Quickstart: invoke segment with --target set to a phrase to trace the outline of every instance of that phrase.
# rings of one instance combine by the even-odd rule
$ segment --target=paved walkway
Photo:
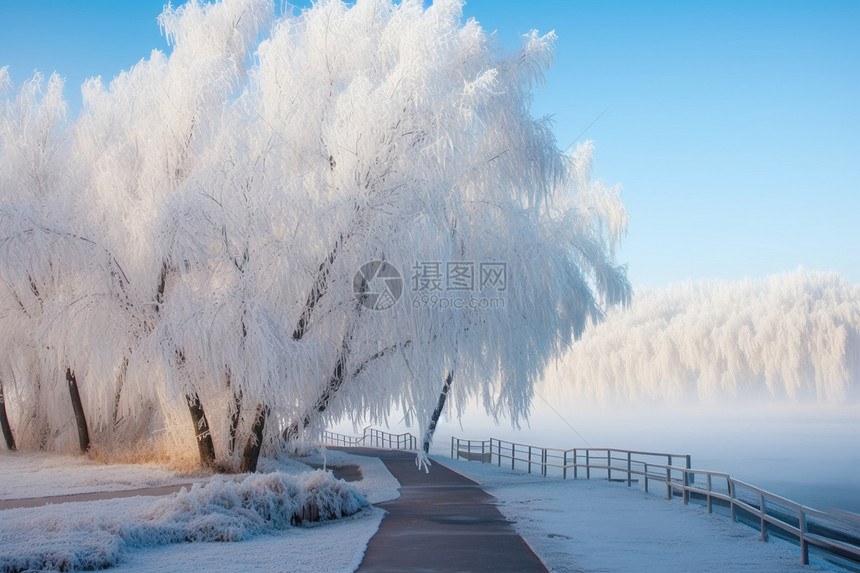
[[[401,496],[396,500],[375,505],[388,511],[377,534],[371,539],[358,572],[456,572],[503,571],[546,572],[545,567],[494,505],[494,498],[482,490],[477,483],[436,462],[431,466],[429,474],[415,467],[415,453],[359,448],[344,448],[351,453],[378,457],[401,484]]]
[[[26,498],[0,499],[0,510],[39,507],[46,505],[73,502],[83,502],[141,496],[164,496],[179,492],[182,488],[191,489],[194,484],[189,482],[180,484],[121,490],[116,490]],[[361,479],[361,473],[358,466],[350,465],[330,469],[335,477],[349,481],[357,481]]]
[[[183,487],[190,489],[192,484],[186,483],[182,484],[151,487],[134,489],[60,495],[56,496],[48,496],[33,498],[23,498],[4,500],[0,500],[0,510],[19,508],[27,508],[38,507],[50,504],[56,504],[72,502],[82,502],[139,496],[160,496],[167,495],[177,492]]]

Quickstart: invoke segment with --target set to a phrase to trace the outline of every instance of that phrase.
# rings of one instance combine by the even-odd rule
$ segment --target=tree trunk
[[[305,413],[301,420],[290,424],[283,432],[284,441],[291,442],[299,436],[300,426],[304,429],[310,426],[313,414],[325,412],[334,396],[342,386],[345,378],[345,364],[349,350],[344,342],[342,351],[329,382],[315,402],[313,407]],[[406,343],[389,346],[369,357],[357,368],[351,374],[353,379],[359,376],[370,363],[385,356],[391,352],[405,348],[411,345],[411,341],[407,339]]]
[[[235,409],[231,415],[230,434],[230,452],[231,456],[235,452],[236,444],[236,439],[241,416],[242,395],[240,391],[238,394],[233,393],[234,405]]]
[[[298,321],[292,337],[296,341],[300,341],[305,334],[312,313],[317,304],[327,290],[327,285],[330,268],[336,257],[343,237],[341,236],[334,246],[328,257],[320,264],[316,278],[308,297],[303,311]],[[335,373],[321,396],[317,399],[314,408],[321,412],[325,410],[332,395],[331,390],[333,383],[338,389],[343,381],[343,363],[345,359],[343,349],[335,368]],[[299,437],[299,422],[294,422],[285,428],[282,435],[285,441],[290,443]],[[302,428],[307,428],[311,421],[309,411],[301,420]]]
[[[76,421],[81,452],[86,453],[90,447],[90,440],[87,423],[75,376],[73,372],[67,368],[66,377],[69,386],[69,390]]]
[[[316,278],[308,297],[303,311],[299,319],[293,334],[293,339],[297,341],[302,339],[306,331],[312,313],[315,307],[327,290],[327,284],[331,266],[336,258],[340,243],[340,240],[335,243],[334,247],[328,257],[320,264]]]
[[[119,412],[122,390],[127,373],[129,362],[128,357],[124,357],[121,366],[120,371],[117,376],[117,380],[115,390],[114,406],[112,418],[113,427],[116,428],[119,418]]]
[[[440,394],[436,408],[431,417],[430,423],[424,437],[423,444],[423,449],[425,453],[429,453],[429,448],[433,438],[438,421],[443,411],[453,379],[453,372],[448,372]]]
[[[16,446],[14,438],[12,433],[7,414],[5,403],[5,397],[3,389],[2,380],[0,380],[0,426],[2,426],[2,431],[7,447],[11,451],[16,451]]]
[[[256,472],[259,457],[263,439],[263,433],[268,410],[263,404],[258,404],[255,417],[251,432],[245,447],[241,461],[240,472],[244,473],[249,472]]]
[[[50,433],[48,421],[42,406],[43,402],[43,391],[40,378],[37,375],[34,382],[35,392],[35,403],[32,412],[33,412],[31,422],[36,426],[35,433],[38,439],[38,451],[45,451],[48,446],[48,440]]]
[[[205,412],[197,394],[192,395],[186,395],[186,399],[195,429],[197,442],[201,465],[208,468],[215,466],[216,461],[214,447],[207,418]]]
[[[305,415],[301,420],[302,429],[309,427],[311,423],[311,416],[315,413],[321,413],[325,412],[330,402],[343,384],[345,377],[345,364],[349,351],[345,340],[343,345],[332,375],[326,387],[317,399],[311,410],[307,411]],[[284,431],[283,434],[284,439],[288,442],[295,440],[299,435],[299,421],[291,423]]]
[[[236,442],[241,416],[243,397],[241,389],[237,392],[233,387],[231,370],[227,368],[225,374],[226,384],[227,388],[231,390],[233,401],[233,410],[230,417],[229,436],[229,454],[232,457],[236,450]],[[243,323],[243,340],[245,336],[244,321]]]

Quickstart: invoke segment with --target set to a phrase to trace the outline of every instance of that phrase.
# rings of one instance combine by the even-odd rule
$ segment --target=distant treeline
[[[543,384],[546,394],[591,401],[668,402],[692,399],[705,402],[729,399],[736,396],[823,402],[843,402],[857,398],[860,372],[860,285],[850,285],[837,274],[800,271],[740,282],[689,282],[658,290],[637,292],[631,309],[610,311],[606,321],[591,328],[547,375]]]

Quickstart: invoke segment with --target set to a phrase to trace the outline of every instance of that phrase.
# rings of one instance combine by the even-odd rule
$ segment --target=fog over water
[[[470,439],[496,438],[530,445],[564,448],[584,447],[628,449],[691,455],[693,467],[729,473],[734,477],[811,507],[860,512],[860,404],[829,406],[793,403],[746,404],[723,408],[678,405],[640,408],[626,406],[598,407],[554,402],[552,407],[538,399],[528,424],[515,429],[505,420],[495,421],[476,406],[469,409],[460,419],[444,420],[437,433],[433,451],[450,456],[451,436]]]

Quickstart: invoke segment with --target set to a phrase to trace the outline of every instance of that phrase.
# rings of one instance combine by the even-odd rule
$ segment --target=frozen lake
[[[476,407],[470,407],[460,420],[442,419],[431,452],[449,457],[451,436],[469,439],[487,439],[491,437],[536,446],[565,448],[584,447],[631,449],[691,455],[693,468],[727,472],[734,477],[811,507],[849,511],[860,514],[860,405],[778,404],[767,403],[742,405],[625,407],[577,406],[551,399],[552,408],[538,396],[529,422],[515,430],[507,420],[495,421]],[[418,431],[398,423],[393,415],[390,432]],[[353,433],[352,424],[341,424],[334,431]]]

